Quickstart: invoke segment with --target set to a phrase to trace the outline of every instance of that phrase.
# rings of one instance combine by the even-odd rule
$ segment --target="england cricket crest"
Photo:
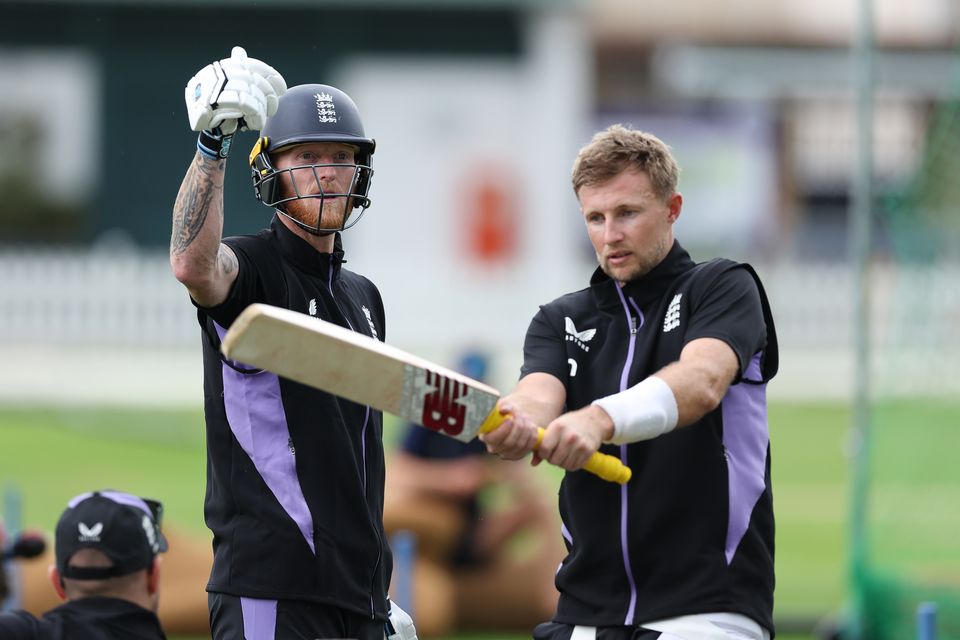
[[[405,370],[401,413],[429,429],[440,432],[464,442],[469,442],[475,437],[486,417],[494,410],[498,397],[474,388],[462,382],[424,368],[407,364]]]

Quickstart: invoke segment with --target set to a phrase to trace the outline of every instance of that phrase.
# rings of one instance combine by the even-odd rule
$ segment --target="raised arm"
[[[276,112],[278,99],[286,89],[285,81],[273,68],[258,60],[248,57],[242,47],[234,47],[230,58],[214,62],[206,66],[189,81],[185,89],[185,99],[191,128],[199,133],[197,151],[182,183],[174,205],[170,255],[171,266],[176,278],[185,285],[193,299],[202,306],[212,306],[224,302],[237,275],[238,261],[232,250],[221,242],[223,226],[223,190],[226,159],[236,130],[261,129],[266,119]]]
[[[237,274],[237,259],[232,250],[221,242],[223,223],[223,189],[226,160],[210,158],[197,151],[180,187],[173,210],[173,227],[170,248],[170,261],[175,276],[187,289],[195,301],[203,306],[213,306],[224,301]]]

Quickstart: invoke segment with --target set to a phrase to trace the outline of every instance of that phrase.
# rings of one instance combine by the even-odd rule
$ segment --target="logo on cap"
[[[148,543],[151,548],[153,553],[156,554],[159,552],[160,546],[158,541],[153,523],[149,516],[144,515],[141,522],[143,528],[147,538]]]
[[[88,527],[84,522],[79,522],[78,525],[79,535],[78,540],[82,542],[100,542],[100,535],[103,530],[103,525],[101,521],[97,523],[92,527]]]

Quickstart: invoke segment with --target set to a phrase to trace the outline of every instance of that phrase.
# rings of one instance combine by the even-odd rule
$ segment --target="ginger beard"
[[[281,193],[283,199],[296,197],[297,191],[293,189],[292,181],[296,180],[299,193],[303,197],[283,203],[282,208],[289,216],[310,227],[322,229],[341,229],[346,221],[347,205],[350,199],[342,195],[333,195],[329,197],[320,197],[320,193],[339,194],[348,193],[352,183],[353,165],[346,167],[324,167],[324,173],[320,175],[321,167],[316,169],[317,175],[312,168],[297,169],[284,175]]]
[[[292,200],[283,204],[284,211],[291,217],[308,226],[321,229],[341,229],[344,224],[347,198],[341,196],[323,198],[315,197]]]

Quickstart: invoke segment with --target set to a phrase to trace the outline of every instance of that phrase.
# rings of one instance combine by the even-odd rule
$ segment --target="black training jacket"
[[[123,599],[101,597],[91,597],[71,601],[49,611],[39,619],[22,610],[0,614],[0,639],[5,640],[162,640],[166,638],[156,615],[147,609]]]
[[[621,446],[603,445],[601,451],[619,457],[632,468],[633,478],[624,486],[604,481],[584,471],[566,473],[560,489],[560,508],[568,553],[555,579],[561,593],[555,622],[587,626],[630,625],[697,613],[728,612],[745,614],[772,631],[774,576],[774,533],[765,386],[777,370],[777,348],[773,320],[759,280],[750,266],[720,259],[696,265],[676,242],[663,262],[646,275],[621,287],[598,269],[589,287],[542,306],[530,325],[525,342],[522,375],[541,371],[559,378],[567,389],[567,410],[579,409],[596,399],[626,389],[679,358],[682,347],[696,338],[713,337],[730,344],[740,361],[740,373],[719,407],[695,423],[651,440]]]
[[[207,485],[204,517],[214,536],[214,562],[207,591],[257,598],[314,601],[385,620],[386,596],[392,561],[382,525],[384,481],[382,413],[261,370],[252,370],[239,363],[222,361],[218,343],[237,315],[251,303],[261,302],[306,313],[383,341],[385,328],[383,304],[377,288],[367,279],[345,269],[339,234],[333,254],[321,254],[283,225],[275,215],[271,227],[257,234],[224,239],[237,255],[241,268],[227,300],[217,307],[197,310],[203,333],[205,411],[207,430]]]

